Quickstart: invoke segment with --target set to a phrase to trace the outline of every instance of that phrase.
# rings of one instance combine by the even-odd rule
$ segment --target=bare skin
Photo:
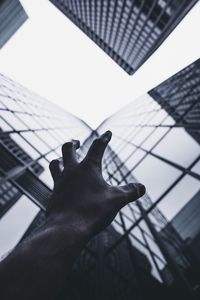
[[[102,176],[101,169],[101,164],[104,151],[111,138],[112,132],[108,131],[93,142],[86,156],[82,162],[77,162],[76,155],[76,150],[80,145],[79,141],[70,142],[63,145],[62,150],[64,168],[61,172],[59,160],[55,160],[50,163],[50,169],[54,182],[54,187],[49,215],[46,224],[32,238],[25,241],[15,248],[11,254],[0,263],[0,299],[10,300],[13,299],[29,300],[36,299],[55,299],[61,290],[64,283],[72,268],[74,262],[83,248],[91,238],[109,225],[112,221],[120,209],[130,202],[134,201],[144,195],[145,191],[145,187],[141,184],[131,183],[125,186],[114,187],[105,182]]]

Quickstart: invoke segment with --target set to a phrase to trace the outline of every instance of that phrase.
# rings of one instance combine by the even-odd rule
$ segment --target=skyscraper
[[[186,299],[192,299],[192,294],[199,293],[200,286],[198,269],[200,265],[199,257],[194,253],[199,251],[199,245],[200,221],[196,219],[196,225],[188,227],[189,233],[185,236],[185,225],[182,217],[191,221],[191,212],[195,216],[194,209],[197,213],[199,208],[200,154],[199,136],[200,132],[200,118],[199,101],[200,95],[199,64],[198,60],[142,97],[136,100],[103,122],[98,129],[99,134],[108,128],[114,133],[110,146],[113,152],[105,163],[108,167],[110,176],[120,183],[125,183],[130,180],[130,176],[134,176],[135,180],[141,181],[146,185],[147,191],[146,196],[136,203],[138,208],[134,214],[136,219],[131,221],[130,216],[127,211],[122,223],[128,225],[119,241],[121,241],[132,233],[137,240],[132,239],[133,245],[137,245],[143,253],[155,256],[150,259],[152,266],[152,273],[157,276],[169,286],[185,287],[191,295],[187,295]],[[113,172],[110,164],[119,159],[118,165]],[[126,166],[127,172],[122,172],[120,180],[117,174]],[[186,240],[190,235],[190,243]],[[126,222],[126,214],[129,219]],[[188,247],[189,243],[193,247]]]
[[[182,299],[198,299],[200,291],[199,271],[200,259],[198,255],[199,245],[200,223],[197,216],[199,210],[200,148],[197,137],[200,129],[197,103],[200,93],[198,75],[199,62],[197,61],[182,71],[153,90],[159,92],[163,98],[162,103],[150,92],[136,100],[103,122],[96,130],[92,130],[81,120],[61,110],[54,105],[2,75],[0,79],[0,118],[1,156],[0,182],[1,202],[8,206],[3,210],[1,205],[0,235],[3,239],[1,250],[2,255],[21,240],[34,233],[45,220],[45,212],[52,189],[52,183],[48,169],[48,161],[61,156],[60,149],[61,144],[73,138],[81,139],[82,146],[78,152],[80,161],[85,154],[93,139],[105,130],[112,130],[113,136],[103,160],[103,177],[112,185],[122,185],[128,182],[140,181],[146,185],[147,193],[138,201],[130,204],[123,208],[109,227],[93,239],[85,248],[74,266],[72,274],[61,297],[63,299],[80,299],[80,297],[90,299],[160,299],[178,297]],[[179,122],[179,118],[169,110],[169,105],[173,105],[172,99],[178,99],[176,113],[182,112],[181,106],[187,98],[188,105],[183,117],[190,115],[190,124],[194,115],[195,136],[188,129],[187,122]],[[184,223],[184,219],[191,220],[191,213],[196,222],[188,225]],[[8,232],[13,239],[8,243]],[[188,92],[191,97],[186,97],[185,88]],[[186,78],[189,69],[192,75]],[[170,90],[174,92],[166,97]]]
[[[22,25],[27,19],[28,17],[19,0],[1,0],[0,3],[0,48],[2,47]]]
[[[193,63],[176,74],[150,91],[149,93],[168,113],[176,122],[176,126],[181,126],[185,128],[199,144],[200,142],[200,104],[199,100],[200,90],[200,59],[199,59]]]
[[[0,223],[0,234],[3,241],[0,248],[0,256],[13,247],[22,238],[32,221],[39,223],[44,216],[44,212],[48,204],[48,200],[51,194],[53,182],[49,173],[48,166],[51,160],[61,157],[61,145],[75,136],[83,142],[92,130],[82,121],[70,114],[63,111],[55,105],[0,74],[0,158],[0,159],[0,216],[2,216]],[[24,214],[24,218],[20,217]],[[13,223],[13,215],[15,220]]]
[[[198,0],[184,0],[180,1],[174,0],[169,1],[165,0],[147,0],[143,1],[137,0],[83,0],[79,1],[49,0],[59,9],[76,25],[86,34],[114,60],[129,74],[133,74],[153,53],[162,43],[192,7]]]

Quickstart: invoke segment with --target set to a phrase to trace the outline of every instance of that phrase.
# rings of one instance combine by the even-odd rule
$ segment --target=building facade
[[[70,114],[63,111],[55,105],[2,75],[0,75],[0,147],[1,151],[0,160],[0,215],[2,218],[0,221],[0,235],[3,240],[0,247],[0,256],[5,255],[8,250],[15,246],[23,236],[29,226],[33,223],[40,225],[43,218],[53,186],[53,182],[49,173],[48,166],[50,161],[61,157],[61,148],[62,144],[74,138],[80,139],[81,143],[85,140],[92,130],[82,121]],[[12,222],[13,214],[16,221]],[[9,236],[14,238],[9,241]],[[24,212],[24,218],[20,217]]]
[[[199,99],[200,91],[200,59],[199,59],[193,63],[176,74],[150,91],[149,93],[168,113],[176,122],[176,126],[180,126],[185,128],[198,143],[200,143],[200,103]]]
[[[192,7],[198,1],[194,0],[184,0],[180,1],[174,0],[169,1],[165,0],[147,0],[143,1],[137,0],[80,0],[76,1],[66,0],[49,0],[60,10],[76,25],[86,34],[117,63],[129,74],[133,74],[153,53],[167,37]]]
[[[1,0],[0,3],[0,48],[2,48],[5,43],[9,40],[28,18],[28,16],[22,6],[19,0]]]
[[[200,133],[200,114],[199,105],[200,95],[199,64],[198,60],[142,97],[136,100],[102,123],[98,130],[99,134],[108,128],[114,133],[110,146],[113,152],[107,162],[108,167],[115,158],[120,160],[117,170],[108,172],[120,183],[130,182],[130,176],[146,185],[147,193],[141,200],[136,203],[140,210],[135,212],[135,220],[131,219],[131,213],[127,214],[127,208],[124,209],[129,219],[123,218],[123,223],[127,226],[119,241],[121,241],[132,233],[137,240],[131,239],[132,244],[140,249],[142,253],[148,253],[152,268],[151,273],[162,282],[174,289],[174,295],[178,295],[181,288],[185,287],[186,299],[199,298],[200,276],[199,244],[200,222],[196,214],[200,208],[199,196],[200,184],[200,147],[198,138]],[[127,172],[122,174],[122,181],[118,177],[118,173],[125,165]]]

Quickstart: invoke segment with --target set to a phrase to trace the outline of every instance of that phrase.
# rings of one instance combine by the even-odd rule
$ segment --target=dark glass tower
[[[153,53],[161,44],[198,0],[184,0],[180,1],[174,0],[169,1],[165,0],[96,0],[66,0],[49,0],[60,10],[75,24],[86,34],[114,60],[129,74],[133,74]]]
[[[200,142],[200,82],[200,59],[199,59],[193,63],[176,74],[150,91],[149,93],[168,113],[176,122],[176,126],[184,127],[199,144]]]
[[[2,47],[22,25],[27,19],[28,17],[19,0],[1,0],[0,3],[0,48]]]
[[[47,164],[53,159],[61,156],[60,150],[61,144],[73,138],[81,139],[82,146],[78,153],[81,161],[93,139],[105,130],[112,129],[113,137],[103,159],[103,176],[111,185],[118,185],[136,181],[146,184],[147,192],[139,201],[130,204],[123,208],[109,227],[93,239],[85,248],[76,263],[60,299],[120,299],[177,299],[198,299],[200,292],[200,259],[199,255],[200,245],[200,222],[198,216],[200,209],[199,189],[200,175],[200,148],[197,137],[200,132],[198,103],[200,83],[198,77],[199,62],[197,61],[153,90],[158,92],[155,98],[152,91],[136,100],[103,122],[94,132],[82,121],[58,108],[54,105],[2,75],[0,79],[0,133],[1,147],[0,190],[0,207],[1,213],[0,232],[3,242],[0,248],[2,256],[22,239],[35,232],[45,220],[45,212],[52,189],[52,182]],[[195,135],[188,130],[193,119],[195,127]],[[183,111],[185,123],[176,116]],[[169,107],[175,107],[175,100],[177,114],[173,114]],[[164,104],[158,101],[158,95],[163,98]],[[183,104],[185,100],[187,104],[187,110]],[[190,77],[186,70],[190,70]],[[8,242],[12,236],[12,241]]]

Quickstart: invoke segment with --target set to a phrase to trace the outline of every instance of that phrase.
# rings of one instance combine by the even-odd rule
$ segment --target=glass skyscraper
[[[0,77],[0,139],[1,143],[0,170],[0,235],[1,239],[0,252],[2,257],[19,242],[35,232],[45,220],[45,213],[52,190],[52,182],[48,168],[49,161],[61,157],[61,145],[72,138],[80,139],[82,145],[78,153],[80,161],[94,138],[109,128],[114,133],[103,160],[103,177],[112,185],[122,185],[130,182],[139,181],[145,184],[147,192],[141,199],[124,207],[109,227],[91,240],[82,252],[59,299],[167,299],[171,298],[198,299],[200,292],[200,223],[199,219],[200,203],[200,148],[199,144],[200,122],[200,112],[199,108],[200,86],[199,75],[200,65],[198,60],[152,90],[107,119],[94,131],[81,120],[57,107],[48,101],[2,75]]]
[[[114,243],[113,248],[124,239],[130,239],[132,244],[148,257],[151,264],[151,273],[160,281],[173,288],[184,291],[187,299],[192,299],[192,293],[199,293],[200,263],[199,251],[200,235],[200,222],[198,212],[200,208],[200,147],[199,143],[200,125],[200,111],[199,107],[200,91],[200,82],[199,78],[200,66],[200,60],[198,60],[158,86],[142,97],[137,99],[120,111],[103,122],[98,129],[99,134],[108,128],[114,133],[110,146],[113,152],[105,161],[111,181],[118,184],[125,183],[133,179],[145,183],[147,190],[146,195],[129,208],[122,209],[121,213],[125,213],[123,217],[115,227],[123,228],[124,232],[118,241]],[[117,163],[114,169],[112,166],[116,159]]]
[[[55,105],[2,75],[0,75],[0,154],[0,215],[2,218],[0,221],[0,234],[1,238],[0,255],[4,255],[6,251],[14,246],[23,236],[33,220],[35,225],[41,223],[41,218],[44,218],[44,212],[47,207],[53,184],[48,168],[49,163],[52,159],[61,158],[61,148],[62,144],[76,137],[83,143],[92,130],[85,123],[72,115],[64,111]],[[13,222],[13,215],[16,220]]]
[[[28,16],[26,13],[19,0],[1,0],[0,3],[0,48],[4,47],[3,46],[12,36],[22,25],[26,20],[27,20]]]
[[[198,0],[184,0],[180,1],[174,0],[111,0],[49,0],[59,9],[76,25],[86,34],[114,60],[129,74],[133,74],[153,53],[162,43],[187,13]]]
[[[192,64],[167,80],[155,88],[150,91],[149,93],[173,118],[176,122],[177,126],[179,125],[185,128],[199,144],[200,142],[200,133],[199,129],[200,119],[200,104],[199,100],[200,86],[200,58]]]

